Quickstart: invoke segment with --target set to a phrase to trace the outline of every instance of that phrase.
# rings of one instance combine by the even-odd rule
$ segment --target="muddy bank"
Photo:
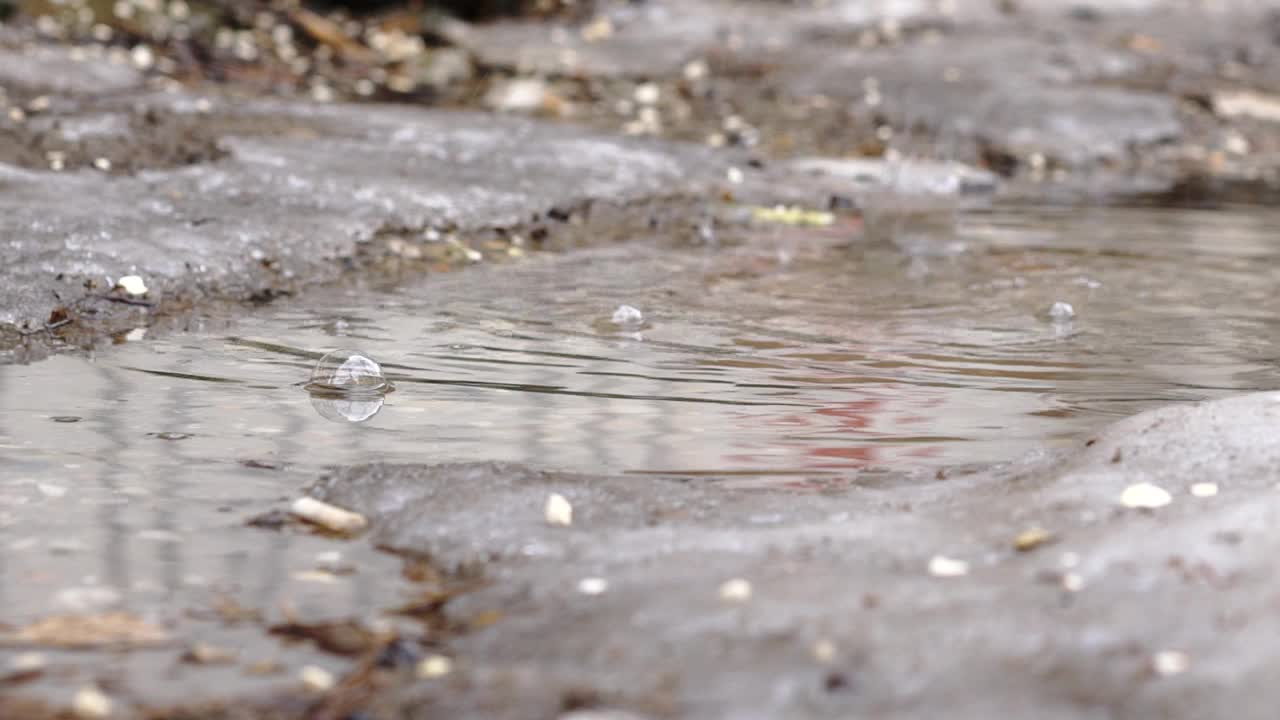
[[[1144,414],[1102,431],[1062,457],[1032,458],[991,471],[902,478],[829,496],[726,492],[696,481],[566,477],[503,465],[353,468],[321,480],[313,492],[375,518],[374,540],[393,548],[427,554],[444,566],[482,564],[494,583],[449,605],[450,612],[503,607],[502,621],[455,644],[469,691],[441,695],[418,688],[376,707],[427,700],[435,711],[515,718],[552,716],[576,696],[589,706],[659,717],[925,717],[945,706],[951,716],[979,718],[1001,713],[1052,718],[1267,716],[1276,699],[1266,679],[1277,658],[1257,629],[1268,625],[1272,544],[1265,531],[1279,506],[1272,500],[1280,397],[1273,393]],[[541,511],[548,493],[561,493],[574,507],[571,527],[549,527]],[[1138,482],[1160,488],[1150,509],[1126,507]]]
[[[1280,419],[1280,395],[1269,393],[1149,412],[1113,425],[1064,452],[1032,456],[992,469],[888,476],[823,493],[727,490],[701,478],[603,477],[540,471],[512,464],[374,465],[347,468],[322,477],[309,489],[316,497],[366,515],[373,526],[365,542],[421,561],[441,577],[469,577],[476,582],[437,606],[439,628],[468,628],[437,637],[451,660],[446,671],[416,679],[404,668],[348,664],[335,670],[345,681],[291,711],[241,700],[218,717],[349,717],[438,717],[547,718],[591,711],[606,717],[774,718],[930,717],[944,706],[952,717],[981,718],[1001,713],[1050,718],[1268,716],[1276,700],[1268,678],[1277,656],[1269,643],[1272,545],[1266,531],[1280,507],[1273,499],[1278,446],[1266,429]],[[169,709],[147,717],[190,717],[193,712]],[[554,493],[572,510],[548,509]]]
[[[391,107],[306,107],[274,103],[202,105],[188,98],[134,98],[116,124],[109,113],[93,114],[82,121],[106,127],[100,142],[111,149],[95,159],[91,141],[59,151],[65,171],[8,166],[3,171],[5,249],[0,321],[12,346],[20,333],[36,339],[120,331],[149,324],[150,319],[220,300],[264,301],[361,270],[374,277],[388,265],[483,261],[485,251],[506,258],[528,249],[574,244],[590,231],[612,238],[692,224],[670,209],[722,178],[721,163],[699,150],[617,139],[525,121],[472,114],[426,113]],[[157,119],[145,134],[128,128],[135,117]],[[140,293],[117,286],[126,275],[141,279]],[[54,122],[50,130],[68,135],[67,123]],[[157,168],[139,166],[155,157]]]

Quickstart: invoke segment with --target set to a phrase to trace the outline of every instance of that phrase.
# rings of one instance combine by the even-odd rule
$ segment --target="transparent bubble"
[[[635,326],[643,324],[644,320],[642,312],[636,308],[625,304],[619,306],[612,316],[611,320],[615,325],[630,326]]]
[[[1075,316],[1075,310],[1071,304],[1063,301],[1054,302],[1048,312],[1050,318],[1056,322],[1063,323],[1071,321]]]
[[[386,377],[380,365],[364,353],[346,349],[341,349],[326,354],[318,362],[306,387],[311,394],[330,397],[369,396],[381,395],[391,391],[393,387]]]

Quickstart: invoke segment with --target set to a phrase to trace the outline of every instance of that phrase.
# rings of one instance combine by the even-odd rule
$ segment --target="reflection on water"
[[[376,415],[382,408],[385,400],[380,396],[369,396],[335,397],[311,393],[311,404],[318,414],[328,420],[340,423],[344,422],[355,423],[367,421]]]
[[[1274,386],[1276,249],[1267,228],[1272,215],[1107,210],[971,216],[963,232],[966,254],[905,257],[896,251],[806,251],[804,235],[767,238],[755,246],[720,251],[664,250],[638,245],[437,277],[393,293],[359,292],[266,311],[239,324],[236,337],[184,336],[116,348],[91,362],[71,357],[4,371],[13,380],[0,409],[11,425],[9,440],[61,457],[105,440],[103,422],[56,426],[46,418],[111,412],[110,433],[184,432],[195,436],[182,445],[212,467],[241,456],[265,457],[301,468],[374,459],[427,462],[498,459],[595,472],[789,473],[878,467],[905,468],[1004,459],[1154,404]],[[298,391],[323,351],[356,337],[401,389],[392,396],[307,398]],[[612,320],[620,306],[644,315],[643,333],[621,333]],[[103,402],[105,374],[111,388],[130,385],[128,396]],[[1055,322],[1054,308],[1074,307],[1072,322]],[[778,249],[796,259],[780,265]]]
[[[1280,386],[1277,214],[1106,210],[977,215],[966,220],[962,254],[818,249],[802,234],[773,234],[741,248],[663,251],[642,243],[430,278],[394,292],[356,291],[275,306],[237,323],[234,336],[182,335],[116,347],[91,359],[66,357],[0,372],[0,602],[14,613],[35,612],[67,585],[114,588],[131,600],[165,602],[214,587],[257,603],[288,592],[291,602],[360,609],[371,605],[368,583],[311,588],[288,579],[312,567],[319,540],[242,529],[243,519],[292,494],[327,465],[376,461],[430,463],[490,459],[593,472],[695,475],[749,483],[789,484],[855,472],[1003,460],[1154,405]],[[324,350],[355,342],[377,358],[398,391],[385,396],[312,398],[302,388]],[[619,332],[611,317],[624,304],[643,314],[643,333]],[[1059,301],[1075,308],[1071,323],[1055,323],[1048,314]],[[181,442],[157,439],[157,433],[188,435]]]

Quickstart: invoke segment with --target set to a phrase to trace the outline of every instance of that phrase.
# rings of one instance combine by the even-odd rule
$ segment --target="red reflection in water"
[[[815,428],[822,432],[811,440],[781,440],[776,445],[791,446],[804,445],[803,454],[813,460],[803,464],[806,469],[845,469],[889,466],[906,458],[917,460],[940,457],[945,450],[943,443],[882,443],[860,442],[871,438],[891,436],[909,427],[927,423],[932,417],[923,410],[941,406],[944,401],[942,397],[921,397],[919,392],[896,394],[891,398],[867,398],[832,404],[804,414],[791,413],[769,417],[747,416],[740,418],[744,427]],[[729,463],[752,465],[768,464],[776,458],[766,453],[748,452],[726,456]],[[843,441],[837,445],[817,445],[826,434]]]

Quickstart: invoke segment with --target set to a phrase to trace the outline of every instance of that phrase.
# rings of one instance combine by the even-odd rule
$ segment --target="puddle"
[[[396,577],[399,564],[362,546],[243,527],[247,518],[290,499],[326,465],[375,461],[430,463],[494,459],[583,472],[706,476],[736,486],[791,486],[865,470],[908,470],[1010,459],[1040,446],[1065,443],[1117,417],[1158,405],[1280,387],[1277,213],[1107,209],[976,214],[934,251],[836,250],[788,229],[725,249],[661,249],[642,243],[437,276],[391,291],[349,291],[266,308],[237,322],[233,334],[182,334],[112,347],[93,358],[57,357],[35,365],[0,367],[0,601],[8,623],[23,622],[73,598],[92,597],[170,617],[224,594],[255,608],[291,607],[328,617],[371,614],[399,591],[395,582],[315,582],[316,557],[339,547],[366,577]],[[357,346],[382,365],[396,392],[371,398],[313,398],[303,389],[323,352]],[[160,675],[145,653],[135,653],[130,677]],[[1057,302],[1071,305],[1073,316],[1051,312]],[[616,322],[621,305],[639,312]]]

